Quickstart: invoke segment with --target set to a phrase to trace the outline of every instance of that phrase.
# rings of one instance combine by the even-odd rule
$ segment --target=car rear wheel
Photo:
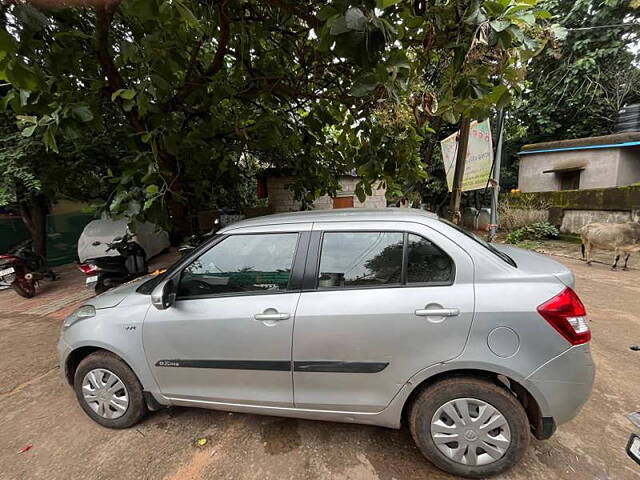
[[[505,389],[488,381],[470,378],[451,378],[433,384],[418,395],[411,407],[409,417],[409,426],[415,442],[425,457],[441,469],[452,474],[472,478],[488,477],[504,472],[514,466],[524,456],[529,440],[529,424],[525,411],[514,395]]]
[[[102,351],[89,355],[80,362],[74,376],[74,388],[78,401],[85,412],[96,422],[106,427],[113,428],[126,428],[135,424],[148,412],[140,383],[133,372],[126,363],[116,356],[108,352]]]

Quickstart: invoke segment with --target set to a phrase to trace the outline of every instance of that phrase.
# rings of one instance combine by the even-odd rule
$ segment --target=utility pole
[[[460,203],[461,205],[462,184],[464,175],[471,120],[466,117],[462,117],[460,121],[460,128],[458,137],[455,168],[452,188],[452,192],[450,208],[453,222],[459,224],[461,220]]]
[[[495,153],[493,172],[491,211],[490,218],[490,222],[489,241],[493,241],[496,235],[498,223],[498,203],[500,184],[500,177],[501,161],[503,141],[503,132],[505,116],[505,111],[503,107],[499,112],[498,129],[498,140]]]

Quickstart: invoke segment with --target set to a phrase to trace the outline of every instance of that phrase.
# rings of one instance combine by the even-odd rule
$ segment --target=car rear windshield
[[[497,249],[489,243],[484,240],[473,233],[464,229],[457,225],[447,220],[443,219],[438,219],[466,236],[470,238],[495,255],[505,262],[512,266],[517,268],[517,264],[510,256],[503,252]]]

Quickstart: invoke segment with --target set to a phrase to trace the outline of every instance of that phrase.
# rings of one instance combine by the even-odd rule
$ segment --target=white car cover
[[[112,242],[115,237],[124,235],[127,231],[127,219],[122,219],[118,220],[96,219],[88,223],[84,229],[78,240],[78,256],[81,263],[88,259],[106,256],[117,256],[118,252],[115,249],[108,252],[104,251],[109,247],[105,244]],[[148,259],[152,258],[170,246],[169,237],[168,233],[149,221],[144,223],[136,223],[134,239],[144,250]],[[93,243],[97,241],[102,244],[94,246]]]

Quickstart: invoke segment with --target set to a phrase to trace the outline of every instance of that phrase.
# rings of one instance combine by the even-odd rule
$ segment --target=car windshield
[[[447,220],[443,219],[439,219],[439,220],[455,229],[466,236],[470,238],[498,257],[505,262],[512,266],[517,268],[517,264],[510,256],[503,252],[497,249],[489,243],[473,233],[464,229],[457,225]]]

